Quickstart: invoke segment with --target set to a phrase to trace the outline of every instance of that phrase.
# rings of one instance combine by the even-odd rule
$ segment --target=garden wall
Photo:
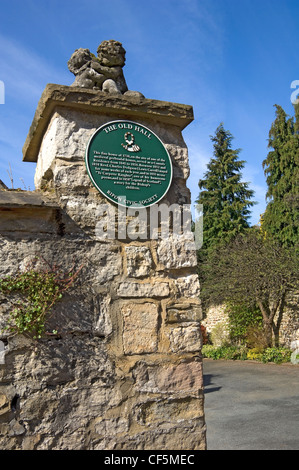
[[[281,345],[287,348],[296,349],[299,345],[299,318],[298,299],[298,295],[290,295],[287,299],[285,307],[280,320],[279,339]],[[228,325],[228,315],[225,311],[225,306],[221,305],[211,307],[204,313],[204,317],[201,324],[206,328],[207,333],[210,334],[217,325]],[[276,323],[278,318],[274,318]]]
[[[25,271],[33,260],[36,270],[42,270],[45,261],[50,266],[58,265],[67,272],[74,266],[81,269],[75,284],[54,307],[47,326],[48,335],[37,341],[26,335],[12,335],[2,330],[0,341],[0,449],[98,450],[103,449],[205,449],[205,426],[203,402],[203,378],[202,374],[199,289],[196,254],[194,244],[182,237],[135,240],[127,239],[98,239],[95,230],[99,205],[109,203],[92,185],[86,171],[84,157],[86,145],[94,131],[104,123],[116,118],[136,120],[156,133],[166,146],[171,157],[174,173],[172,184],[163,201],[167,204],[190,204],[190,193],[186,185],[189,172],[187,149],[181,131],[193,120],[192,107],[134,97],[114,96],[92,91],[49,84],[40,100],[24,149],[24,161],[37,162],[34,192],[0,190],[0,277],[13,276]],[[12,306],[13,298],[0,293],[0,328],[5,328]]]

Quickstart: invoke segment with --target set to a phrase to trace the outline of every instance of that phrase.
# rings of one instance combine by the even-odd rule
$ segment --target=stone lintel
[[[4,182],[0,179],[0,190],[6,190],[9,188],[4,184],[6,183],[2,183]]]
[[[27,138],[23,147],[23,161],[36,162],[43,136],[54,112],[56,107],[67,107],[85,112],[103,114],[115,119],[128,119],[128,115],[132,119],[145,118],[176,126],[182,130],[194,120],[192,105],[188,105],[166,102],[157,100],[147,99],[142,96],[122,95],[116,95],[98,91],[81,88],[52,84],[48,84],[43,93],[38,104]]]
[[[17,191],[9,190],[4,192],[0,192],[0,233],[4,235],[8,234],[16,240],[22,238],[29,236],[38,237],[64,235],[65,227],[71,231],[74,227],[70,225],[69,220],[62,215],[60,207],[53,200],[49,199],[37,192],[25,191]]]
[[[53,201],[47,198],[43,195],[37,192],[33,191],[17,191],[10,190],[6,191],[0,191],[0,208],[18,208],[39,207],[56,209],[60,207]]]

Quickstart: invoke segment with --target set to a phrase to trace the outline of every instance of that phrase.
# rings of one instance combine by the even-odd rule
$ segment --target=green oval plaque
[[[86,150],[86,165],[89,176],[95,187],[107,198],[113,202],[128,207],[149,206],[156,203],[162,199],[169,189],[172,179],[172,164],[168,152],[160,139],[149,129],[139,123],[123,120],[125,121],[112,121],[102,126],[92,135]]]

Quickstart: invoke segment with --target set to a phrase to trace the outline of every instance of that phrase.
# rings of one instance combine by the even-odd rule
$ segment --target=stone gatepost
[[[191,106],[146,99],[141,93],[105,89],[110,83],[108,78],[101,89],[84,87],[77,77],[73,87],[48,84],[40,100],[23,151],[25,162],[36,162],[35,182],[37,199],[30,204],[19,203],[15,218],[19,217],[19,206],[25,204],[28,210],[24,223],[31,227],[20,236],[17,227],[4,242],[16,251],[6,261],[6,272],[12,272],[26,260],[38,253],[52,262],[68,266],[75,262],[83,268],[77,284],[54,308],[49,325],[57,334],[35,342],[25,338],[7,339],[6,354],[2,353],[2,379],[0,383],[5,409],[1,419],[3,448],[37,449],[154,450],[200,450],[206,447],[203,402],[199,287],[195,246],[186,232],[177,233],[174,229],[175,210],[190,206],[190,193],[185,183],[189,175],[188,153],[181,131],[194,119]],[[145,201],[142,186],[148,180],[147,188],[156,187],[171,177],[158,203],[175,209],[168,213],[169,233],[166,237],[160,225],[151,231],[151,195]],[[113,200],[112,179],[117,180],[127,197],[131,194],[126,178],[130,172],[134,187],[139,185],[140,197],[145,203],[146,222],[141,233],[138,207],[119,205]],[[116,154],[94,149],[88,172],[88,147],[100,128],[107,137],[115,122],[123,143]],[[150,135],[159,140],[170,159],[171,176],[155,153],[151,171],[149,164],[142,166],[141,157],[150,158],[144,150],[144,140]],[[132,176],[135,163],[143,177]],[[11,409],[13,397],[18,397],[18,408]],[[99,178],[95,182],[91,173],[96,167]],[[104,174],[104,162],[112,156],[108,165]],[[103,174],[106,188],[101,187]],[[125,229],[120,223],[121,215],[125,224]],[[116,164],[117,177],[112,164]]]

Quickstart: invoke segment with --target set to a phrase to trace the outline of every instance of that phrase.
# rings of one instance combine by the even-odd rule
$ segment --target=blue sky
[[[195,120],[183,133],[189,152],[191,174],[188,183],[194,202],[198,195],[198,180],[202,178],[213,152],[210,137],[221,122],[234,135],[233,147],[242,149],[239,157],[246,161],[243,178],[255,192],[256,205],[252,211],[251,224],[257,223],[265,207],[266,186],[262,163],[268,152],[267,145],[268,132],[275,117],[273,104],[280,104],[288,114],[293,115],[291,82],[299,79],[298,55],[299,33],[299,0],[146,0],[85,0],[0,0],[0,79],[5,85],[5,104],[0,104],[0,178],[10,187],[8,171],[11,166],[15,187],[34,189],[35,164],[22,162],[22,150],[39,98],[47,83],[70,85],[74,78],[67,68],[67,61],[76,48],[85,47],[96,53],[97,46],[105,39],[118,39],[127,51],[124,72],[129,89],[141,91],[147,98],[190,104],[194,109]]]

